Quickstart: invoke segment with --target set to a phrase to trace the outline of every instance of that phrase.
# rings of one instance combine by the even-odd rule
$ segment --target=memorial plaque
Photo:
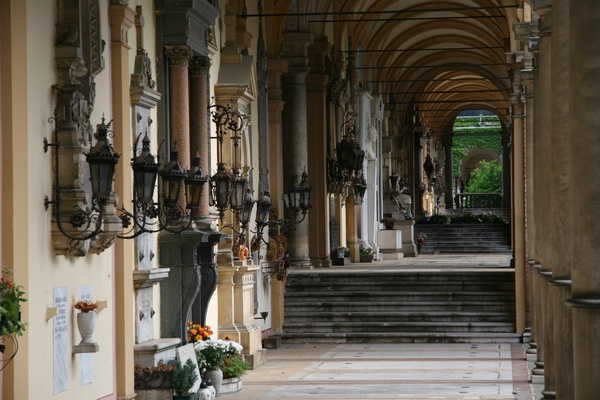
[[[58,313],[53,319],[53,334],[54,338],[53,343],[54,348],[53,357],[53,376],[54,378],[53,393],[58,394],[68,389],[68,360],[70,352],[68,348],[68,343],[67,294],[67,287],[61,287],[53,289],[54,303],[54,307],[58,307]]]

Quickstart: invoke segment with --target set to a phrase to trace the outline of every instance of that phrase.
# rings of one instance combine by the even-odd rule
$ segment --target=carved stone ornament
[[[208,75],[212,62],[208,57],[201,57],[195,56],[191,58],[189,65],[189,69],[190,75]]]
[[[192,55],[192,52],[189,46],[169,46],[165,48],[165,54],[169,59],[172,65],[185,66],[185,67],[189,66],[189,61]]]

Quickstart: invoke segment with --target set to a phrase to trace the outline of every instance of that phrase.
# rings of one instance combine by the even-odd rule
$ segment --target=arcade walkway
[[[506,400],[510,399],[525,400],[540,399],[541,385],[531,385],[523,344],[402,344],[285,344],[274,350],[268,350],[267,362],[257,370],[250,371],[243,377],[243,390],[237,393],[220,395],[221,400],[296,399],[397,399],[426,400],[457,399]]]
[[[526,344],[474,343],[470,344],[380,343],[365,344],[283,344],[278,349],[268,350],[266,363],[256,370],[250,371],[243,377],[243,390],[237,393],[220,395],[223,400],[288,399],[392,399],[431,400],[435,399],[532,400],[541,398],[540,392],[543,385],[532,385],[529,372],[532,368],[525,359]],[[418,269],[463,268],[510,267],[510,256],[502,254],[454,254],[450,255],[421,255],[416,258],[406,258],[392,262],[359,263],[331,268],[336,270],[345,269],[349,272],[367,269]]]

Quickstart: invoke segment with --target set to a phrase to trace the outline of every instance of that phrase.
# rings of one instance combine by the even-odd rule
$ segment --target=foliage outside
[[[456,117],[453,127],[454,134],[452,150],[453,156],[453,176],[461,176],[460,166],[463,160],[472,149],[481,148],[489,149],[498,153],[502,153],[502,147],[500,131],[501,131],[501,125],[499,119],[495,116],[486,115],[479,117]]]
[[[493,224],[508,223],[502,217],[492,212],[486,212],[479,214],[473,214],[467,212],[455,215],[434,215],[430,217],[424,217],[416,222],[420,224]]]
[[[479,167],[472,172],[467,185],[464,192],[471,193],[502,193],[502,166],[495,160],[490,161],[482,161],[479,163]]]

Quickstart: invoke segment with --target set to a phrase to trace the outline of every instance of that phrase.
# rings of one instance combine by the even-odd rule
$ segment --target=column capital
[[[208,57],[196,56],[192,56],[189,61],[189,69],[190,75],[208,75],[210,68],[212,64],[212,60]]]
[[[164,50],[165,54],[169,59],[173,65],[188,67],[189,63],[192,53],[190,46],[165,46]]]
[[[308,46],[312,44],[314,39],[312,33],[308,32],[284,32],[281,48],[281,52],[282,58],[288,61],[290,68],[295,67],[306,67],[308,64]]]

